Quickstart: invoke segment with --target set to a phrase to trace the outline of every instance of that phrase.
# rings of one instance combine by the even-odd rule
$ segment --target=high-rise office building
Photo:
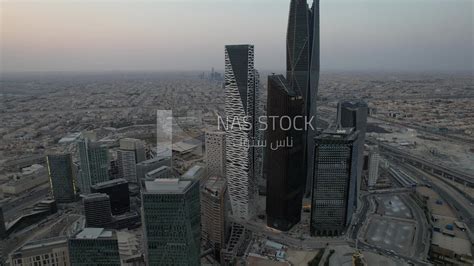
[[[213,248],[215,258],[219,260],[220,254],[220,250],[225,246],[226,220],[226,181],[224,178],[215,176],[210,176],[204,184],[201,191],[202,228],[202,238],[207,247]]]
[[[0,204],[0,239],[3,239],[7,237],[7,234],[5,222],[3,210],[2,206]]]
[[[319,0],[314,0],[312,8],[310,10],[306,0],[291,0],[287,33],[287,80],[292,89],[302,95],[304,102],[304,114],[308,121],[312,121],[313,128],[308,128],[306,132],[305,148],[306,166],[306,193],[309,194],[311,190],[313,156],[314,156],[314,138],[316,135],[316,117],[317,109],[316,102],[318,89],[320,66],[320,61],[319,6]]]
[[[106,266],[110,265],[116,266],[121,265],[117,237],[115,231],[105,230],[102,228],[84,228],[83,230],[68,240],[70,261],[70,265],[79,266],[101,265]]]
[[[137,139],[125,138],[120,140],[120,147],[117,151],[117,159],[119,166],[119,176],[125,179],[130,182],[134,183],[138,183],[137,176],[137,164],[145,160],[145,150],[143,142]]]
[[[95,184],[109,180],[108,171],[109,163],[109,159],[108,148],[104,145],[99,142],[94,142],[89,139],[85,137],[78,141],[78,144],[80,160],[80,167],[79,186],[82,194],[86,194],[90,193],[90,186]]]
[[[368,185],[369,187],[373,187],[376,185],[379,174],[380,155],[377,147],[370,147],[369,153],[368,168]]]
[[[357,159],[357,170],[356,168],[357,176],[355,188],[356,190],[356,198],[359,196],[362,179],[363,158],[365,138],[367,124],[368,106],[364,101],[360,100],[355,100],[353,101],[342,101],[338,103],[337,110],[337,123],[338,127],[347,128],[355,128],[355,130],[359,131],[358,138],[356,144],[358,152]],[[355,203],[357,207],[357,199],[354,203]]]
[[[99,193],[88,194],[88,195],[84,196],[83,201],[84,210],[86,221],[86,227],[109,227],[112,221],[112,217],[110,199],[107,194]]]
[[[38,240],[29,242],[23,246],[12,253],[10,262],[12,266],[24,266],[28,265],[45,266],[56,265],[67,266],[71,265],[69,256],[68,241],[66,237],[57,237],[53,238]]]
[[[207,131],[205,134],[205,151],[206,155],[207,175],[210,176],[214,176],[225,177],[226,151],[225,132],[221,131]]]
[[[163,166],[171,167],[171,157],[159,156],[156,157],[145,161],[140,162],[136,165],[137,169],[137,176],[138,180],[142,180],[145,179],[145,175],[149,172],[153,170],[157,169]]]
[[[109,181],[98,183],[91,187],[92,193],[102,193],[108,195],[110,200],[111,210],[112,215],[118,215],[123,214],[130,211],[130,202],[128,181],[124,179],[115,179]]]
[[[76,199],[75,172],[73,166],[72,158],[71,154],[56,154],[54,155],[48,155],[47,158],[48,171],[50,180],[50,184],[52,193],[57,203],[67,203],[74,202]]]
[[[226,98],[225,107],[226,117],[228,121],[240,121],[239,126],[228,125],[226,132],[226,175],[228,182],[228,189],[232,212],[236,216],[241,218],[248,219],[255,215],[256,203],[256,199],[258,195],[258,184],[255,169],[262,166],[262,162],[255,159],[257,150],[253,146],[247,144],[252,140],[256,140],[257,120],[256,100],[260,94],[258,73],[254,68],[254,45],[227,45],[225,48],[225,94]]]
[[[145,180],[143,180],[143,182],[146,180],[152,180],[166,178],[170,178],[172,177],[171,172],[172,174],[172,170],[170,167],[166,166],[162,166],[145,174]]]
[[[266,210],[267,214],[267,225],[276,229],[286,231],[299,222],[301,217],[302,201],[305,189],[304,148],[304,144],[305,132],[303,131],[304,123],[303,119],[295,119],[295,117],[304,115],[303,100],[300,94],[292,89],[288,84],[283,75],[273,75],[268,77],[267,116],[286,117],[290,118],[281,120],[282,124],[274,127],[269,126],[266,132],[266,139],[267,143],[264,168],[267,184]],[[281,147],[275,148],[276,143],[285,143]],[[294,121],[299,124],[293,124]]]
[[[145,186],[142,192],[142,218],[146,248],[146,257],[148,265],[200,265],[201,218],[200,209],[200,189],[198,180],[174,179],[157,179],[153,181],[145,181]]]
[[[355,193],[354,187],[356,182],[357,150],[356,142],[358,132],[349,127],[348,129],[339,129],[335,131],[326,131],[316,136],[315,143],[315,151],[314,172],[311,210],[310,229],[311,236],[337,236],[344,232],[345,228],[350,223],[354,209]]]

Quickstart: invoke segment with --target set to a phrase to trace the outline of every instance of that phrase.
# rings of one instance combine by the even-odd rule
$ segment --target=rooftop
[[[189,180],[182,180],[175,178],[171,179],[157,179],[153,181],[145,181],[145,187],[147,192],[160,193],[166,194],[167,193],[175,194],[182,193],[191,185],[193,181]]]
[[[115,179],[99,183],[96,184],[92,186],[94,189],[98,189],[115,185],[128,183],[128,181],[122,178],[118,179]]]
[[[183,178],[187,178],[191,179],[195,178],[199,171],[203,171],[204,169],[204,167],[200,165],[194,165],[187,171],[182,175]]]
[[[85,228],[73,238],[78,239],[89,239],[108,238],[113,238],[114,234],[113,235],[113,231],[106,230],[103,228]]]

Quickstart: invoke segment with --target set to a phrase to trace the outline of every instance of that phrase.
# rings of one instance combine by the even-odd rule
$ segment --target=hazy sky
[[[5,72],[16,71],[45,71],[56,70],[75,71],[118,70],[183,70],[224,69],[224,44],[250,43],[255,45],[257,67],[263,70],[282,70],[285,66],[285,41],[288,12],[290,0],[116,0],[29,0],[0,0],[1,50],[1,70]],[[321,70],[446,71],[473,71],[474,31],[473,18],[474,0],[321,0]]]

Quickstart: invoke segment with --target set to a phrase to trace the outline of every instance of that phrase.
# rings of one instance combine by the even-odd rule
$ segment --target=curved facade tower
[[[256,99],[259,93],[259,83],[258,74],[254,67],[254,49],[253,45],[227,45],[225,48],[225,93],[226,97],[225,110],[228,121],[228,126],[226,134],[226,175],[228,182],[228,191],[233,215],[245,219],[251,218],[255,213],[255,203],[258,191],[257,188],[257,179],[255,175],[255,171],[256,167],[261,167],[259,160],[255,160],[257,149],[244,144],[255,138],[256,134],[255,126],[257,121],[256,117],[257,113]],[[244,119],[249,123],[243,123]]]
[[[289,19],[287,33],[287,80],[292,89],[302,95],[304,102],[304,113],[308,120],[312,118],[314,130],[308,127],[305,143],[306,148],[305,152],[306,170],[305,179],[306,177],[306,193],[309,194],[311,190],[311,182],[313,174],[312,163],[314,155],[314,138],[316,135],[316,114],[317,110],[316,101],[318,89],[320,65],[319,28],[319,0],[314,0],[312,8],[310,10],[306,0],[292,0],[290,6]]]

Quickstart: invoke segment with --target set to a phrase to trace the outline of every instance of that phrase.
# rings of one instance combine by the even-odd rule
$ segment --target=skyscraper
[[[225,246],[226,220],[226,181],[223,177],[210,176],[203,186],[201,193],[202,225],[202,238],[204,241],[206,246],[213,248],[215,258],[219,260],[220,254],[220,250]]]
[[[71,154],[56,154],[54,155],[48,155],[47,158],[48,171],[50,180],[50,184],[52,193],[57,203],[67,203],[74,202],[76,198],[75,176],[75,172],[73,169],[73,165],[72,158]]]
[[[87,138],[83,138],[78,142],[80,161],[80,170],[79,185],[82,194],[86,194],[90,193],[90,186],[100,182],[109,181],[108,170],[109,164],[109,160],[108,147],[98,142],[93,142]]]
[[[145,160],[145,149],[143,143],[137,139],[125,138],[120,140],[120,147],[117,153],[117,159],[119,166],[119,177],[123,178],[132,183],[137,183],[137,164]]]
[[[337,110],[337,123],[339,127],[348,128],[355,128],[355,130],[359,131],[358,137],[356,143],[358,153],[357,158],[357,168],[356,170],[357,176],[355,188],[356,189],[356,193],[355,197],[357,198],[360,193],[360,187],[362,180],[363,157],[365,138],[367,123],[368,106],[364,101],[360,100],[355,100],[353,101],[342,101],[338,103]],[[354,203],[357,205],[357,199]]]
[[[267,225],[276,229],[286,231],[301,220],[302,198],[305,190],[304,145],[305,132],[303,131],[304,121],[301,119],[293,119],[297,116],[302,116],[304,111],[303,106],[303,100],[300,94],[289,86],[285,78],[281,75],[273,75],[268,78],[267,116],[288,117],[299,124],[292,125],[291,121],[281,119],[284,123],[273,128],[269,126],[266,132],[266,139],[267,143],[266,148],[264,169],[267,179],[267,194],[266,201]],[[285,142],[284,147],[274,148],[277,142]]]
[[[106,266],[108,265],[113,266],[121,265],[120,257],[116,232],[109,230],[105,230],[102,228],[84,228],[83,230],[68,240],[70,261],[70,265],[79,266],[101,265]]]
[[[380,155],[377,147],[370,147],[369,153],[368,172],[368,187],[372,187],[376,185],[379,173],[379,169]]]
[[[207,131],[205,135],[205,141],[207,173],[208,176],[214,176],[225,177],[226,151],[225,132],[221,131]]]
[[[128,181],[124,179],[115,179],[109,181],[98,183],[91,187],[92,193],[102,193],[108,195],[110,200],[111,210],[112,215],[118,215],[123,214],[130,211],[130,205],[129,188]]]
[[[201,230],[200,225],[201,221],[200,210],[200,192],[198,180],[174,179],[158,179],[153,181],[145,181],[145,187],[142,191],[142,219],[146,244],[146,257],[148,265],[200,265],[200,250]]]
[[[228,188],[232,212],[235,216],[246,219],[250,219],[255,213],[256,198],[258,195],[258,188],[257,178],[255,172],[256,168],[262,167],[262,162],[256,159],[256,148],[244,144],[256,139],[256,130],[258,130],[256,115],[257,115],[256,100],[259,94],[259,82],[258,73],[254,68],[254,45],[227,45],[225,48],[225,92],[226,98],[225,109],[227,121],[240,121],[239,125],[228,126],[226,134],[226,174],[228,182]]]
[[[304,114],[309,122],[312,118],[312,124],[314,128],[308,128],[306,134],[306,149],[305,154],[306,160],[306,190],[307,194],[311,191],[312,169],[314,150],[314,138],[316,134],[315,127],[317,109],[316,102],[318,89],[320,66],[319,19],[319,0],[314,0],[312,8],[309,8],[306,0],[292,0],[290,6],[287,36],[287,80],[292,89],[302,95],[304,102]]]
[[[355,193],[355,189],[357,157],[357,147],[355,143],[358,132],[351,128],[332,131],[327,131],[318,135],[315,140],[315,150],[314,173],[311,210],[310,231],[312,236],[338,236],[345,230],[346,226],[350,223],[354,209]]]
[[[112,219],[110,200],[109,196],[107,194],[99,193],[87,194],[83,199],[83,203],[86,222],[87,227],[108,227],[111,225]]]

